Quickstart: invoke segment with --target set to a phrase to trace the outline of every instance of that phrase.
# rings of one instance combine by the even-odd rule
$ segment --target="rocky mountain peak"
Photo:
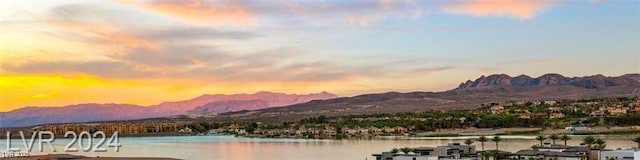
[[[480,88],[484,87],[501,86],[527,87],[557,85],[570,85],[590,89],[597,89],[615,86],[619,86],[634,83],[640,83],[640,74],[628,74],[617,77],[607,77],[601,74],[590,76],[570,78],[556,73],[549,73],[536,78],[525,75],[521,75],[514,77],[504,74],[497,74],[486,76],[482,76],[474,81],[469,80],[459,85],[457,89]]]

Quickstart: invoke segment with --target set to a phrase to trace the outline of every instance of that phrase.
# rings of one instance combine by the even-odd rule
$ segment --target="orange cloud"
[[[46,19],[41,19],[41,21],[54,27],[57,29],[63,31],[57,36],[63,36],[61,37],[82,42],[88,43],[93,46],[95,45],[100,46],[101,49],[107,50],[115,56],[121,56],[126,54],[128,49],[144,47],[157,52],[161,52],[161,45],[153,41],[127,31],[122,27],[113,24],[96,22],[82,21],[75,21],[67,19],[45,18]]]
[[[165,15],[181,19],[198,24],[218,26],[227,25],[250,26],[254,26],[256,22],[253,12],[248,8],[242,5],[235,3],[232,1],[223,1],[223,3],[202,1],[200,0],[187,0],[183,1],[162,1],[142,2],[120,1],[130,5]]]
[[[467,1],[462,1],[458,3],[453,3],[449,5],[444,6],[443,10],[448,13],[467,15],[475,16],[479,17],[494,16],[505,16],[520,19],[530,19],[534,17],[541,12],[552,6],[557,1],[553,0],[471,0]]]

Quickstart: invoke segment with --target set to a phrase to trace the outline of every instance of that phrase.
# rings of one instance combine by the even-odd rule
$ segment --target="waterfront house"
[[[370,133],[369,129],[365,128],[361,128],[359,127],[355,130],[357,130],[357,134],[360,135],[368,135]]]
[[[331,127],[326,127],[323,131],[322,129],[322,134],[326,136],[335,136],[337,133],[335,128]]]
[[[533,104],[531,105],[537,106],[542,104],[542,102],[540,101],[535,101],[531,103]]]
[[[498,114],[503,112],[504,111],[504,107],[499,105],[497,106],[493,106],[490,108],[490,112],[493,114]]]
[[[599,154],[600,150],[595,148],[589,148],[585,146],[577,146],[573,147],[570,147],[562,151],[563,152],[575,153],[576,154],[586,156],[588,157],[588,160],[595,160],[599,159]]]
[[[394,128],[388,127],[383,127],[382,130],[386,133],[391,133],[395,132]]]
[[[524,150],[525,151],[520,151],[512,155],[512,159],[525,160],[532,159],[553,160],[587,160],[587,156],[571,152],[566,152],[546,151]]]
[[[408,129],[404,127],[398,126],[394,127],[393,129],[396,133],[400,133],[403,134],[409,131],[408,130]]]
[[[349,128],[347,127],[343,128],[342,129],[341,127],[340,132],[344,134],[355,135],[358,133],[358,130]]]
[[[295,133],[297,136],[301,136],[305,134],[308,130],[305,128],[304,127],[297,129],[295,132]]]
[[[554,105],[558,103],[555,101],[544,101],[544,104],[549,105]]]
[[[550,119],[561,119],[565,118],[565,114],[561,112],[552,112],[549,116]]]
[[[593,111],[589,114],[590,117],[595,118],[600,118],[605,117],[606,113],[605,115],[605,110],[601,109]]]
[[[611,108],[607,108],[607,113],[610,115],[616,116],[617,115],[622,115],[627,114],[627,109],[622,107],[609,107]]]
[[[640,160],[640,149],[630,149],[626,150],[616,150],[606,151],[602,151],[600,155],[600,160]]]
[[[561,112],[562,109],[559,107],[550,107],[548,108],[550,112]]]
[[[539,147],[538,150],[539,151],[548,151],[557,152],[561,152],[571,147],[559,144],[544,143],[543,146]]]
[[[178,133],[192,133],[192,129],[188,127],[186,127],[184,128],[179,130]]]
[[[518,114],[518,118],[521,119],[531,119],[531,112],[528,110],[521,109],[517,109],[513,111],[515,112],[513,113]]]
[[[476,155],[475,146],[461,145],[458,143],[451,143],[445,146],[431,147],[419,147],[414,149],[413,153],[409,153],[401,154],[389,152],[383,152],[380,154],[373,154],[374,157],[376,157],[376,160],[476,160],[478,159]]]
[[[414,153],[421,155],[427,156],[436,155],[435,150],[435,148],[433,147],[417,147],[419,148],[415,148]]]
[[[371,127],[367,130],[369,130],[371,134],[375,135],[379,135],[383,132],[382,129],[375,127]]]
[[[475,146],[463,145],[459,143],[449,143],[448,145],[444,146],[439,146],[435,148],[435,154],[441,157],[446,157],[455,159],[459,159],[461,158],[463,154],[471,155],[476,153],[475,148]]]
[[[599,149],[584,147],[586,146],[566,146],[562,145],[545,143],[542,147],[538,148],[538,150],[526,150],[520,151],[512,155],[511,159],[527,160],[530,159],[555,160],[598,160],[601,154]]]
[[[634,112],[640,112],[640,104],[636,104],[632,107],[631,111]]]

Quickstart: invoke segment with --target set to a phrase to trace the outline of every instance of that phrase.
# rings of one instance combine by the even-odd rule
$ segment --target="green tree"
[[[587,145],[587,148],[591,149],[592,145],[595,143],[596,139],[592,136],[588,136],[584,138],[583,141],[584,144]]]
[[[537,145],[533,145],[532,147],[531,145],[531,149],[535,151],[538,151],[541,146]]]
[[[492,158],[493,156],[493,159],[497,159],[498,154],[498,150],[494,150],[490,151],[487,151],[482,153],[482,155],[483,159],[488,160]]]
[[[471,139],[466,139],[464,142],[464,144],[469,145],[469,146],[475,142]],[[471,153],[471,147],[469,147],[468,153]]]
[[[535,138],[538,142],[539,141],[540,144],[538,145],[543,146],[543,143],[546,138],[544,135],[539,135]]]
[[[413,148],[405,147],[400,149],[403,153],[407,154],[414,151],[414,149]]]
[[[500,150],[499,149],[499,142],[503,140],[502,139],[500,136],[496,135],[492,138],[492,141],[494,141],[496,145],[496,151]]]
[[[471,139],[466,139],[464,142],[465,145],[470,145],[474,143],[475,142]]]
[[[391,153],[398,153],[399,151],[399,149],[397,148],[393,148],[391,151]]]
[[[566,134],[564,134],[559,138],[564,141],[564,145],[567,146],[567,141],[572,139],[571,138],[571,137]]]
[[[556,134],[553,134],[549,136],[549,140],[550,138],[552,140],[552,144],[556,144],[556,139],[557,141],[560,137]]]
[[[245,128],[245,131],[249,134],[253,134],[253,132],[257,129],[258,125],[258,124],[254,122],[250,124]]]
[[[595,148],[599,149],[601,150],[606,148],[606,143],[603,139],[599,138],[597,138],[594,143],[595,144]]]
[[[640,136],[639,136],[635,138],[634,137],[633,142],[637,143],[638,147],[637,145],[638,149],[640,149]]]
[[[481,148],[483,152],[484,150],[484,143],[488,141],[488,140],[489,139],[484,136],[480,136],[477,141],[479,141],[481,144]]]

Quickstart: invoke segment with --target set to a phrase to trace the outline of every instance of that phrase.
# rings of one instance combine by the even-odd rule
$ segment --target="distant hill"
[[[392,92],[376,94],[368,94],[351,97],[345,97],[326,100],[318,100],[284,107],[263,109],[249,112],[229,113],[213,118],[217,121],[255,121],[270,122],[293,121],[303,118],[321,115],[341,115],[401,112],[417,112],[431,110],[445,110],[470,109],[478,107],[483,103],[498,102],[509,100],[544,100],[577,99],[624,96],[628,97],[640,95],[640,74],[629,74],[617,77],[607,77],[600,75],[570,78],[557,74],[548,74],[535,78],[524,75],[513,77],[503,74],[497,74],[488,76],[482,76],[474,81],[469,81],[462,83],[458,87],[448,91],[440,92],[418,92],[404,93]]]
[[[197,114],[212,113],[217,114],[235,111],[248,110],[252,110],[284,106],[307,102],[314,100],[322,100],[336,98],[338,96],[326,92],[302,95],[296,94],[288,94],[269,92],[259,92],[254,94],[241,94],[225,95],[221,94],[213,95],[204,95],[188,100],[173,102],[165,102],[158,105],[148,106],[141,106],[125,104],[79,104],[60,107],[26,107],[8,112],[0,113],[0,127],[17,127],[51,123],[61,123],[82,122],[101,121],[130,120],[188,114]]]
[[[606,77],[602,75],[598,75],[582,77],[566,77],[559,74],[546,74],[536,78],[532,78],[526,75],[522,75],[515,77],[511,77],[505,74],[495,74],[497,75],[482,76],[474,81],[467,80],[467,82],[461,83],[457,89],[480,88],[484,87],[499,86],[531,87],[542,86],[550,86],[569,85],[589,89],[601,89],[610,87],[630,85],[639,83],[640,79],[640,74],[628,74],[617,77]]]

